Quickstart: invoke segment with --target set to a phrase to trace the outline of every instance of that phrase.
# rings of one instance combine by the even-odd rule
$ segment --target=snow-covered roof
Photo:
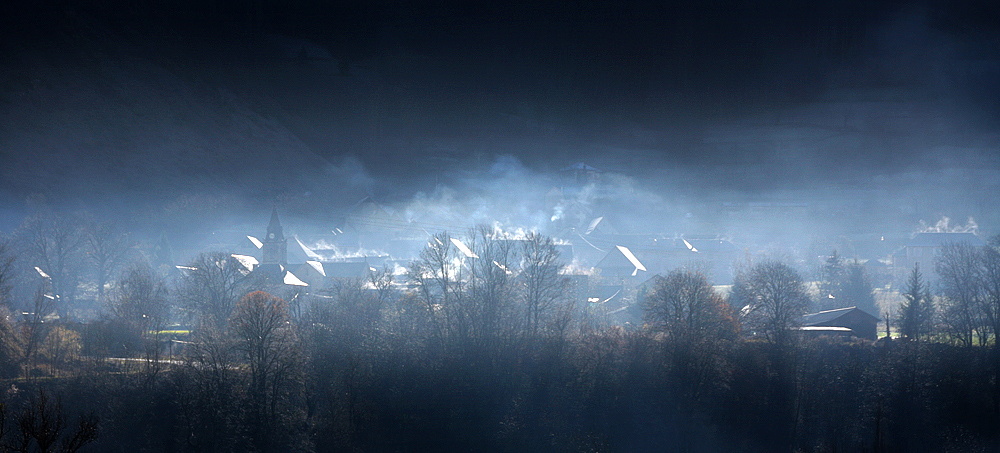
[[[297,277],[291,272],[287,271],[283,278],[283,283],[287,285],[296,286],[309,286],[308,284]]]
[[[305,263],[314,269],[321,275],[325,277],[326,275],[322,262],[310,260]]]
[[[639,270],[645,271],[648,270],[644,266],[627,247],[619,245],[615,247]]]
[[[468,258],[478,258],[480,257],[476,254],[467,246],[457,238],[450,238],[451,242]]]
[[[877,320],[874,316],[854,306],[850,307],[828,310],[806,315],[802,317],[802,324],[805,326],[814,326],[818,324],[829,322],[855,311],[863,313]]]

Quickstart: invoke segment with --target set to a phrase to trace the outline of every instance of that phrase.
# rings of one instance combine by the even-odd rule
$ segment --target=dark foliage
[[[260,395],[250,368],[214,368],[210,358],[166,369],[149,380],[147,368],[124,366],[111,373],[97,369],[86,376],[37,383],[62,396],[64,414],[95,412],[102,426],[92,451],[498,451],[893,451],[988,451],[1000,446],[994,427],[1000,420],[994,405],[998,392],[992,382],[992,349],[899,341],[885,345],[822,338],[794,345],[742,340],[721,341],[706,361],[702,350],[680,350],[664,336],[612,328],[562,341],[551,337],[537,340],[529,352],[511,348],[493,352],[492,362],[471,362],[461,353],[391,348],[392,342],[335,332],[309,334],[308,359],[277,394]],[[241,349],[230,343],[231,363],[238,363]],[[262,429],[261,414],[271,417]]]
[[[0,428],[4,448],[16,451],[310,452],[319,451],[525,451],[832,452],[995,451],[1000,445],[1000,393],[997,348],[900,340],[876,343],[838,338],[802,339],[792,330],[807,301],[800,277],[790,266],[765,260],[742,273],[728,300],[744,309],[742,318],[698,271],[678,270],[656,280],[645,300],[647,326],[630,330],[623,327],[584,328],[574,324],[573,305],[512,271],[529,269],[541,281],[561,284],[546,240],[505,248],[487,248],[489,230],[473,230],[467,254],[448,236],[440,234],[413,269],[410,291],[397,288],[386,270],[366,280],[339,280],[320,294],[293,293],[298,311],[277,296],[245,287],[239,271],[222,280],[240,288],[219,299],[226,322],[207,312],[172,357],[148,353],[158,342],[145,338],[157,324],[143,324],[141,315],[161,306],[162,289],[148,269],[134,268],[123,274],[109,300],[118,302],[113,317],[79,326],[82,354],[53,377],[30,375],[7,382]],[[920,300],[929,296],[917,273],[909,292]],[[221,255],[200,264],[223,271],[231,264]],[[61,323],[37,331],[40,343],[45,334],[71,325]],[[23,334],[11,346],[14,356],[30,337]],[[192,285],[187,296],[213,297]],[[927,339],[927,330],[911,337]]]

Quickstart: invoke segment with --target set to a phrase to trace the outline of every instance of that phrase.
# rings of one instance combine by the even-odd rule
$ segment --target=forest
[[[403,275],[382,268],[365,279],[342,279],[316,294],[266,277],[227,252],[209,251],[176,268],[155,265],[155,247],[140,244],[114,225],[48,211],[31,217],[0,246],[0,286],[5,314],[0,325],[0,368],[6,389],[0,409],[0,451],[34,451],[718,451],[996,451],[1000,413],[1000,351],[996,348],[1000,307],[1000,256],[994,239],[988,247],[946,246],[935,262],[940,281],[932,287],[916,267],[899,290],[903,303],[889,320],[890,339],[804,338],[796,329],[804,313],[820,307],[795,263],[761,255],[741,264],[727,291],[713,285],[694,263],[654,277],[633,301],[643,321],[617,325],[576,294],[552,238],[532,232],[517,240],[500,239],[489,226],[474,227],[457,239],[445,232],[436,233]],[[873,282],[862,274],[867,293],[857,290],[859,269],[833,255],[819,272],[821,289],[845,297],[871,298]],[[74,318],[72,307],[89,290],[99,299],[98,316],[86,322]]]

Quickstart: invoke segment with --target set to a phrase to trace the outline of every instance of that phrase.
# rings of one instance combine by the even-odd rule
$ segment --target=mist
[[[92,336],[121,314],[103,300],[104,290],[129,279],[166,277],[162,289],[183,335],[214,335],[227,325],[231,310],[196,319],[200,295],[184,294],[185,277],[237,256],[249,274],[278,218],[290,253],[281,265],[314,263],[275,292],[273,300],[258,294],[252,302],[286,310],[311,340],[337,338],[337,349],[309,351],[354,366],[378,348],[349,335],[393,340],[389,369],[419,352],[443,365],[428,374],[446,380],[485,356],[435,330],[437,316],[458,316],[436,298],[452,291],[474,300],[480,288],[459,278],[430,290],[433,274],[419,265],[436,252],[456,273],[520,275],[520,257],[509,262],[480,258],[485,242],[513,248],[547,237],[563,265],[559,274],[586,289],[558,287],[584,301],[559,329],[559,341],[505,343],[485,370],[528,350],[597,356],[605,340],[609,356],[671,371],[636,372],[644,378],[684,382],[683,366],[649,357],[679,353],[672,337],[640,311],[673,272],[698,268],[711,291],[722,291],[708,303],[727,313],[716,320],[728,371],[739,370],[736,350],[756,354],[747,370],[787,365],[826,346],[768,350],[773,339],[743,319],[753,263],[798,272],[815,312],[833,299],[828,266],[896,266],[918,233],[969,233],[983,244],[1000,235],[1000,7],[989,1],[873,2],[850,0],[821,5],[782,1],[683,4],[574,2],[130,1],[61,0],[0,6],[0,259],[45,225],[70,218],[87,228],[103,225],[128,240],[129,260],[150,264],[73,287],[94,308],[58,311],[68,329]],[[43,299],[58,300],[50,274],[23,258],[9,286],[0,262],[0,294],[11,311],[10,323],[40,326]],[[909,268],[894,269],[868,293],[882,298],[870,314],[888,330],[898,316]],[[672,424],[711,401],[735,404],[747,389],[722,384],[703,400],[670,399]],[[336,284],[310,295],[303,280],[358,270],[387,280]],[[356,418],[328,446],[388,449],[364,436]],[[726,426],[731,439],[750,439],[762,451],[792,444],[745,435],[720,409],[711,427]],[[625,450],[662,445],[572,433],[579,450],[607,441]],[[952,346],[938,318],[936,344],[906,351],[924,359]],[[933,284],[942,317],[952,297],[945,282]],[[876,354],[874,345],[829,346],[846,354]],[[242,439],[264,452],[287,440]],[[599,319],[588,317],[605,302],[623,303]],[[38,377],[41,367],[18,361],[17,373]],[[138,351],[101,352],[107,358],[137,359]],[[562,400],[567,409],[590,392],[590,386]],[[595,384],[613,371],[579,371]],[[703,443],[705,452],[748,444]],[[208,337],[176,337],[177,344],[201,344]],[[871,427],[869,413],[859,414],[858,433]],[[350,301],[319,313],[320,301]],[[469,388],[488,389],[496,383],[484,377]],[[476,348],[496,339],[469,334]],[[613,414],[598,397],[593,414]],[[572,419],[565,433],[593,421]],[[313,330],[339,326],[332,338]]]
[[[304,3],[262,6],[265,24],[233,22],[238,5],[122,8],[113,3],[67,2],[63,8],[9,7],[17,25],[5,33],[2,147],[6,162],[2,174],[8,232],[31,194],[42,194],[49,203],[131,216],[155,216],[185,197],[222,197],[228,199],[205,228],[229,216],[253,222],[277,202],[300,215],[326,222],[367,196],[433,224],[460,229],[474,223],[503,223],[506,227],[547,230],[551,207],[541,205],[546,193],[559,186],[559,169],[581,162],[603,171],[606,194],[594,216],[607,215],[631,233],[734,235],[734,231],[762,231],[752,241],[774,235],[799,238],[876,232],[898,238],[912,233],[921,221],[973,217],[989,232],[997,219],[986,197],[997,185],[996,46],[989,23],[971,21],[979,10],[939,5],[866,6],[859,3],[812,9],[774,3],[755,13],[745,8],[664,10],[637,4],[619,8],[515,4],[494,10],[413,3],[409,7],[332,5],[323,11]],[[746,203],[798,203],[806,206],[802,218],[780,226],[742,225],[739,216],[722,214]]]

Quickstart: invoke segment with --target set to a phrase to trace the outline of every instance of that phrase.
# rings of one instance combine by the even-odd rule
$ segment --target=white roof
[[[472,250],[458,239],[456,238],[450,238],[451,242],[468,258],[480,258]]]
[[[305,254],[308,259],[305,261],[314,260],[321,260],[324,258],[312,250],[298,239],[298,237],[294,237],[295,240],[301,251]]]
[[[325,271],[321,262],[309,260],[305,262],[314,269],[320,274],[325,277],[326,275]]]
[[[837,327],[815,326],[804,326],[802,327],[798,327],[797,330],[804,331],[809,331],[832,332],[852,332],[852,329],[844,327]]]
[[[626,246],[617,245],[616,248],[634,265],[637,270],[648,271],[645,267]]]
[[[286,272],[283,280],[284,284],[288,285],[297,286],[309,286],[307,283],[301,280],[292,273],[290,272]]]
[[[232,254],[231,256],[241,263],[244,267],[252,271],[256,265],[257,266],[259,262],[256,258],[252,256],[236,254]]]

